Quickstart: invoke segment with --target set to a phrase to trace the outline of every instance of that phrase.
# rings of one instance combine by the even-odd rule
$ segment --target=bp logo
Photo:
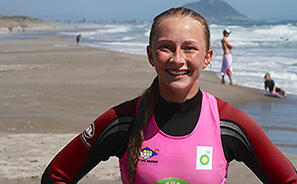
[[[173,177],[168,177],[170,178],[165,178],[154,183],[155,184],[190,184],[190,183],[182,179]]]
[[[197,146],[196,169],[199,170],[211,170],[212,168],[212,159],[213,151],[213,147],[203,146]]]
[[[206,155],[202,155],[200,159],[200,163],[203,165],[207,165],[209,162],[209,157]]]

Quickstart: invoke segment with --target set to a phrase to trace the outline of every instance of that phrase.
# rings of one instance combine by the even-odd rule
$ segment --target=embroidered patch
[[[158,150],[152,151],[154,150],[152,150],[148,147],[147,147],[141,150],[141,157],[145,159],[151,158],[152,157],[156,155],[157,155]]]

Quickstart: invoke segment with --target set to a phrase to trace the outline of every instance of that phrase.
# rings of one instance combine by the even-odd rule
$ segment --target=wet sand
[[[122,102],[133,98],[141,94],[143,90],[149,86],[156,74],[153,69],[148,63],[146,57],[88,47],[76,46],[75,39],[71,40],[59,37],[53,32],[43,34],[33,34],[30,39],[26,39],[26,33],[22,36],[18,35],[16,39],[0,39],[0,109],[0,154],[1,160],[0,175],[0,183],[39,183],[41,175],[48,163],[59,150],[76,135],[86,128],[93,120],[108,109]],[[227,86],[220,84],[220,79],[212,72],[205,70],[200,77],[200,88],[234,105],[246,104],[248,102],[263,102],[284,103],[278,99],[265,98],[255,89],[238,86]],[[108,162],[100,164],[79,183],[120,183],[120,179],[117,158],[112,158]],[[261,183],[243,164],[234,162],[229,170],[227,183]],[[287,154],[293,164],[297,166],[297,155]]]

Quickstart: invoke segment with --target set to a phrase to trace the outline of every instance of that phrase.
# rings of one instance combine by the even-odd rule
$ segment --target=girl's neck
[[[171,102],[182,103],[192,98],[198,93],[199,89],[199,85],[198,84],[193,86],[192,87],[190,90],[184,89],[186,90],[166,90],[163,88],[159,86],[159,92],[162,98],[166,100],[167,102]]]
[[[193,98],[189,99],[182,103],[178,103],[168,102],[159,95],[156,106],[154,109],[154,114],[155,120],[159,128],[165,133],[169,135],[176,136],[182,136],[187,135],[191,133],[195,127],[198,121],[200,115],[202,99],[202,92],[199,90]]]

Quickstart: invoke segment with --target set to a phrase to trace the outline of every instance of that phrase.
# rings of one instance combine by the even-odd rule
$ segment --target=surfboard
[[[268,93],[263,95],[273,97],[280,98],[284,98],[284,96],[282,95],[276,94]]]

